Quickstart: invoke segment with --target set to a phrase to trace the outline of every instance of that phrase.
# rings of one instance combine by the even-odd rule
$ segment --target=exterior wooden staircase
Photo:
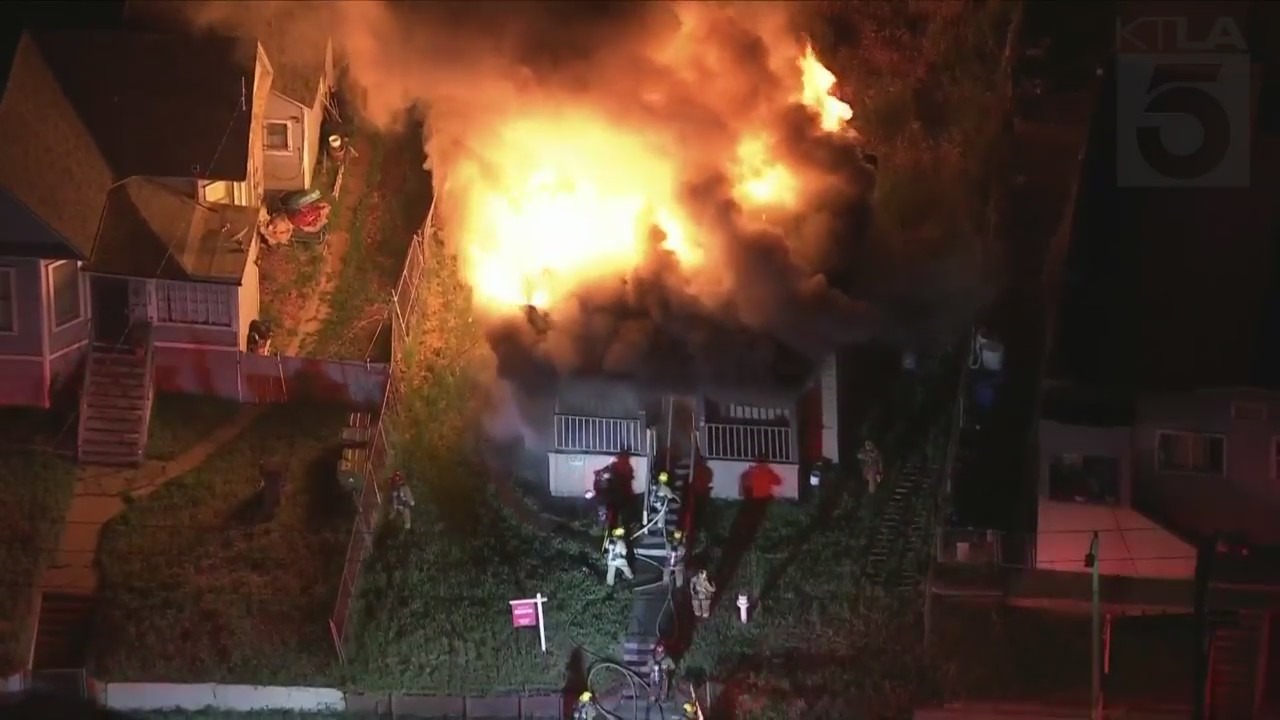
[[[80,404],[78,432],[78,459],[85,464],[136,466],[142,462],[147,439],[153,396],[153,354],[150,327],[146,325],[133,326],[126,342],[120,345],[94,344],[89,354]]]
[[[1251,720],[1256,717],[1256,707],[1260,699],[1259,674],[1259,658],[1264,650],[1265,616],[1259,612],[1230,613],[1232,617],[1216,623],[1210,653],[1209,686],[1207,698],[1209,720]]]

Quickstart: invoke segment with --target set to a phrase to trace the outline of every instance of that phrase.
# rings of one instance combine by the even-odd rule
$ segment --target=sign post
[[[513,628],[517,628],[537,626],[539,633],[541,650],[545,653],[547,649],[543,605],[547,599],[539,593],[534,598],[513,600],[509,601],[511,608]]]

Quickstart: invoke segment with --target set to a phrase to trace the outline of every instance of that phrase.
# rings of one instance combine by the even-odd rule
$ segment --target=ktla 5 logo
[[[1216,18],[1205,33],[1195,34],[1191,20],[1181,17],[1148,17],[1117,23],[1117,182],[1124,187],[1243,187],[1249,184],[1250,64],[1244,37],[1232,17]]]

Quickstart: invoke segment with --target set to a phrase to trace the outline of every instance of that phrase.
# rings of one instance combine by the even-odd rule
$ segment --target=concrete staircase
[[[78,433],[78,459],[83,464],[137,466],[143,461],[149,426],[149,420],[153,397],[153,364],[149,332],[135,334],[136,343],[134,347],[94,346],[89,354],[80,406]]]
[[[1258,696],[1258,666],[1265,623],[1263,614],[1254,612],[1239,612],[1217,624],[1214,632],[1209,671],[1208,716],[1209,720],[1250,720],[1256,716],[1255,709]]]
[[[88,594],[44,591],[42,595],[32,667],[33,671],[60,671],[83,668],[85,664],[89,632],[95,596]]]

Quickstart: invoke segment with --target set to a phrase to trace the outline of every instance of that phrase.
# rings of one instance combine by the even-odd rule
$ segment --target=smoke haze
[[[791,14],[804,3],[678,4],[651,2],[369,2],[176,2],[197,27],[250,34],[269,16],[287,13],[298,25],[297,42],[307,42],[306,24],[321,21],[332,27],[364,117],[383,126],[400,121],[408,104],[427,110],[427,149],[437,186],[440,215],[448,241],[466,243],[464,219],[477,212],[464,184],[510,162],[510,123],[526,118],[560,123],[567,130],[600,122],[625,130],[637,143],[633,153],[603,136],[593,151],[617,156],[615,173],[625,174],[644,157],[675,159],[677,197],[706,254],[698,272],[683,272],[655,229],[652,243],[625,273],[583,280],[567,297],[540,311],[489,313],[488,337],[500,374],[526,389],[572,374],[607,374],[672,389],[714,386],[793,386],[805,381],[814,363],[839,346],[864,342],[928,343],[968,315],[972,288],[942,283],[955,268],[933,269],[928,293],[908,290],[924,276],[876,263],[870,210],[876,174],[862,162],[856,135],[824,132],[793,95],[803,39]],[[745,210],[734,190],[730,169],[745,128],[768,131],[778,160],[789,165],[805,189],[792,211],[781,216]],[[579,131],[563,152],[573,152],[591,139]]]

